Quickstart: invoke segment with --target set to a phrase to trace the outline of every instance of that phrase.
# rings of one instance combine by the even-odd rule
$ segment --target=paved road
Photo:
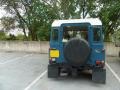
[[[120,90],[120,59],[116,57],[107,57],[107,67],[106,65],[107,73],[107,81],[105,85],[103,84],[97,84],[91,81],[91,75],[81,75],[80,77],[76,78],[72,78],[64,77],[56,79],[48,79],[47,77],[47,73],[48,55],[44,54],[26,53],[21,53],[5,52],[1,52],[0,55],[0,90]]]

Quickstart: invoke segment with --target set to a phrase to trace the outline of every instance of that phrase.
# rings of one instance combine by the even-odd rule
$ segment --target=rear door
[[[93,35],[92,48],[92,54],[91,59],[92,57],[92,63],[95,64],[97,60],[98,61],[104,61],[105,59],[105,53],[103,40],[102,35],[103,37],[102,32],[102,28],[99,26],[93,26],[93,31],[92,29]]]
[[[50,50],[48,51],[51,51],[55,50],[54,53],[54,55],[57,49],[59,52],[59,30],[56,26],[56,28],[52,28],[50,36]],[[56,61],[58,61],[58,58],[56,58]],[[50,52],[48,53],[52,54]]]
[[[65,58],[64,58],[64,45],[65,45],[65,43],[63,43],[63,37],[65,37],[63,35],[64,34],[64,27],[68,26],[67,27],[75,26],[75,27],[82,27],[85,26],[86,27],[86,32],[87,32],[87,41],[88,41],[88,43],[90,44],[90,42],[92,42],[92,37],[90,37],[91,34],[93,32],[91,31],[91,25],[89,23],[68,23],[68,24],[62,24],[59,31],[60,31],[60,42],[59,42],[59,47],[60,47],[60,60],[59,60],[60,62],[66,62]],[[80,29],[84,31],[84,29]],[[84,32],[83,32],[84,33]],[[90,37],[90,38],[89,37]]]

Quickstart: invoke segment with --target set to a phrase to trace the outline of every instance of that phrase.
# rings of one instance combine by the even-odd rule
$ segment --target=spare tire
[[[90,49],[89,45],[87,41],[81,38],[73,38],[67,42],[64,48],[64,56],[66,61],[73,66],[78,66],[86,64],[86,63],[88,59],[88,57],[90,53]]]

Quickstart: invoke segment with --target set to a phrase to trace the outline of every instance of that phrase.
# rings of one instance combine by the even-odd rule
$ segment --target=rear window
[[[58,41],[58,29],[53,29],[52,32],[52,40],[54,41]]]
[[[64,26],[63,39],[65,40],[69,40],[75,37],[84,38],[82,39],[88,40],[88,32],[87,27],[83,26],[85,27],[75,26],[66,26],[65,28]]]
[[[95,27],[94,26],[93,31],[94,39],[93,37],[94,41],[101,41],[101,31],[99,27]]]

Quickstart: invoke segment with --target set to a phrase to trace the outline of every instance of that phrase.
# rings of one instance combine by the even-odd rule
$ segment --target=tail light
[[[97,65],[101,64],[101,61],[97,60],[96,62],[96,66]]]
[[[96,60],[96,66],[99,66],[104,67],[105,63],[103,60]]]

